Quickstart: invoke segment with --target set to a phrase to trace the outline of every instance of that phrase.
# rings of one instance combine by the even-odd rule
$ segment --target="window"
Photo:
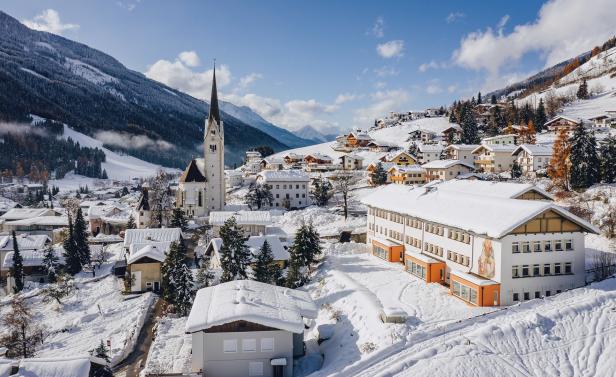
[[[541,297],[540,291],[535,291],[534,299],[535,297],[536,299]]]
[[[551,273],[551,265],[549,264],[544,264],[543,270],[543,274],[544,276],[552,274]]]
[[[561,264],[559,263],[555,263],[554,266],[554,274],[557,275],[561,274]]]
[[[245,352],[256,352],[256,339],[243,339],[242,342],[242,351]]]
[[[536,252],[542,252],[541,245],[542,244],[538,241],[534,241],[536,242],[533,242],[533,251]]]
[[[210,152],[216,152],[217,148],[217,146],[215,145],[211,145],[209,146]]]
[[[517,293],[513,293],[512,301],[513,300],[515,302],[519,301],[519,294]]]
[[[522,268],[522,276],[524,277],[528,277],[529,275],[529,265],[523,265]]]
[[[573,250],[573,243],[571,239],[567,239],[569,240],[565,240],[565,249],[568,251]]]
[[[517,264],[516,266],[512,266],[512,277],[514,278],[518,278],[519,276],[519,270]]]
[[[512,244],[512,252],[515,253],[519,253],[520,251],[519,247],[519,243],[515,242],[513,243]]]
[[[545,241],[544,244],[544,251],[547,252],[551,252],[552,250],[552,246],[551,241]]]
[[[276,187],[276,189],[279,189],[279,186],[281,185],[277,184]]]
[[[261,352],[273,352],[274,350],[274,338],[262,338],[261,341]]]
[[[525,253],[529,253],[530,251],[530,243],[528,242],[523,242],[522,245],[522,251]]]
[[[555,245],[554,249],[556,250],[554,251],[563,251],[563,247],[562,249],[563,244],[561,240],[556,240],[554,244]]]
[[[551,296],[551,292],[550,290],[546,290],[545,295],[546,297],[550,297]]]
[[[263,363],[264,362],[249,362],[249,372],[248,374],[250,377],[255,376],[255,377],[264,375],[263,370],[264,372]]]
[[[568,263],[565,263],[564,272],[566,274],[571,274],[572,272],[572,264],[570,262],[566,262]]]
[[[539,264],[535,264],[534,266],[533,264],[533,276],[540,276],[540,266]]]
[[[228,340],[223,340],[223,352],[226,353],[233,353],[237,352],[237,340],[235,339],[232,339]]]
[[[525,292],[523,293],[524,299],[524,301],[530,300],[530,294],[529,292]]]
[[[556,293],[557,294],[561,293],[562,291],[561,290],[557,290]]]
[[[296,194],[296,198],[299,198],[299,194],[297,192]]]
[[[283,186],[283,189],[287,189],[287,185],[285,183]]]

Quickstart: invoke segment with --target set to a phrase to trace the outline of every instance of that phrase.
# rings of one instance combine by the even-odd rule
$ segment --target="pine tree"
[[[570,182],[573,189],[587,188],[600,181],[600,163],[597,151],[596,139],[593,133],[587,131],[582,123],[575,128],[573,136],[571,138],[571,147],[569,160],[571,164]]]
[[[566,129],[564,128],[560,128],[555,142],[553,148],[552,155],[547,168],[547,174],[555,185],[565,190],[569,190],[569,156],[571,148]]]
[[[68,235],[63,243],[65,262],[67,270],[70,274],[74,275],[81,271],[82,267],[79,253],[75,244],[74,239],[74,229],[71,216],[69,214],[68,218],[69,224]]]
[[[332,195],[331,191],[332,187],[331,183],[327,180],[318,179],[314,181],[313,186],[312,192],[316,206],[325,206],[328,202]]]
[[[612,135],[605,139],[604,139],[601,145],[600,150],[601,179],[605,183],[616,183],[616,137]]]
[[[520,166],[517,161],[518,160],[514,160],[513,165],[512,163],[511,176],[513,178],[519,178],[523,174]]]
[[[461,142],[464,144],[477,144],[479,141],[478,129],[474,114],[471,106],[467,103],[465,103],[462,108],[461,115],[461,121],[462,133]]]
[[[171,228],[181,228],[182,231],[186,231],[188,227],[188,222],[185,217],[184,212],[181,208],[177,207],[173,209],[172,218],[170,224]]]
[[[12,231],[13,253],[11,272],[15,282],[14,291],[16,293],[20,292],[23,289],[24,285],[23,259],[20,252],[17,240],[15,231]]]
[[[491,104],[497,104],[497,99],[495,95],[493,94],[491,97]]]
[[[215,276],[210,269],[210,256],[204,256],[201,261],[200,266],[197,272],[195,284],[197,289],[205,288],[210,286]]]
[[[131,213],[128,220],[126,227],[126,229],[136,229],[136,225],[134,217],[132,213]]]
[[[93,364],[90,374],[93,377],[113,377],[113,373],[109,366],[107,365],[100,366],[96,364]],[[111,359],[109,355],[109,351],[101,339],[99,346],[90,352],[92,355],[105,361],[110,364]]]
[[[482,104],[482,97],[481,92],[478,92],[477,100],[477,104]]]
[[[535,112],[535,116],[534,123],[537,132],[542,132],[544,125],[547,121],[547,116],[545,106],[543,100],[544,99],[540,99],[539,104]]]
[[[588,90],[587,83],[585,79],[584,79],[582,83],[580,85],[576,94],[578,99],[587,99],[589,95]]]
[[[304,267],[311,271],[311,266],[316,260],[317,256],[322,253],[319,236],[312,224],[302,224],[296,233],[294,241],[289,250],[291,255],[290,270],[294,262],[296,265],[292,267],[297,269],[299,274]],[[300,283],[303,283],[303,278],[300,274],[301,279]],[[299,283],[298,281],[294,281],[293,284]]]
[[[273,280],[272,271],[272,266],[275,264],[271,248],[267,240],[265,240],[258,254],[254,263],[253,272],[253,279],[260,282],[271,284],[275,284],[277,282]]]
[[[74,243],[78,253],[80,261],[82,267],[91,263],[91,254],[89,246],[87,239],[87,225],[83,217],[81,206],[77,210],[76,216],[73,228],[73,237]]]
[[[103,360],[104,360],[109,363],[111,360],[109,356],[109,352],[103,341],[101,340],[99,345],[92,351],[92,355]]]
[[[264,206],[272,206],[273,202],[273,195],[268,185],[264,184],[251,184],[248,192],[245,197],[246,202],[250,209],[260,209]]]
[[[376,165],[374,171],[370,173],[370,175],[371,181],[373,185],[382,185],[386,183],[387,181],[387,172],[383,167],[382,163],[379,161]]]
[[[42,264],[43,262],[43,267],[47,275],[49,282],[54,283],[56,282],[57,269],[58,265],[59,259],[55,254],[53,247],[50,245],[45,249]]]
[[[194,287],[192,274],[186,262],[186,248],[183,241],[172,243],[161,268],[163,295],[164,299],[174,306],[180,316],[185,316],[190,309],[193,296],[192,292]]]
[[[250,251],[246,244],[249,237],[244,235],[243,231],[237,224],[235,217],[230,217],[221,228],[219,233],[222,240],[222,244],[219,252],[222,271],[221,282],[247,278],[247,269],[252,259]]]
[[[104,168],[101,175],[101,179],[108,179],[108,175],[105,169]]]

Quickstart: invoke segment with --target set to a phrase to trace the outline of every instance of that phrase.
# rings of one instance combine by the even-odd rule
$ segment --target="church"
[[[193,159],[180,177],[176,200],[176,206],[182,209],[188,218],[208,217],[211,211],[220,211],[224,209],[225,201],[224,156],[224,127],[220,115],[218,102],[215,71],[214,67],[209,116],[206,122],[204,134],[204,150],[203,158]]]

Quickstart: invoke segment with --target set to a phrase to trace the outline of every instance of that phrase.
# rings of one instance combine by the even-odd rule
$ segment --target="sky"
[[[465,98],[513,83],[549,66],[588,50],[616,34],[616,7],[613,0],[539,0],[485,2],[481,1],[309,1],[111,0],[2,0],[0,8],[31,28],[51,32],[86,44],[113,56],[130,69],[199,98],[208,99],[214,57],[216,61],[219,97],[237,105],[248,106],[273,124],[292,130],[308,125],[325,132],[368,127],[391,111],[408,111],[448,105],[455,99]]]

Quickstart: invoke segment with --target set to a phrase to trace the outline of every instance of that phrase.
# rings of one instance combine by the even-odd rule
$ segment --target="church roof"
[[[217,95],[217,89],[215,71],[215,66],[214,68],[213,75],[212,88],[210,104],[210,109],[208,119],[208,124],[212,120],[216,121],[217,124],[220,125],[220,114]]]
[[[149,188],[145,187],[142,190],[142,195],[139,201],[137,208],[139,210],[149,211],[150,209],[149,200],[148,189]]]
[[[180,177],[179,180],[180,183],[189,182],[206,182],[205,173],[205,168],[204,159],[201,158],[197,159],[193,159]]]

